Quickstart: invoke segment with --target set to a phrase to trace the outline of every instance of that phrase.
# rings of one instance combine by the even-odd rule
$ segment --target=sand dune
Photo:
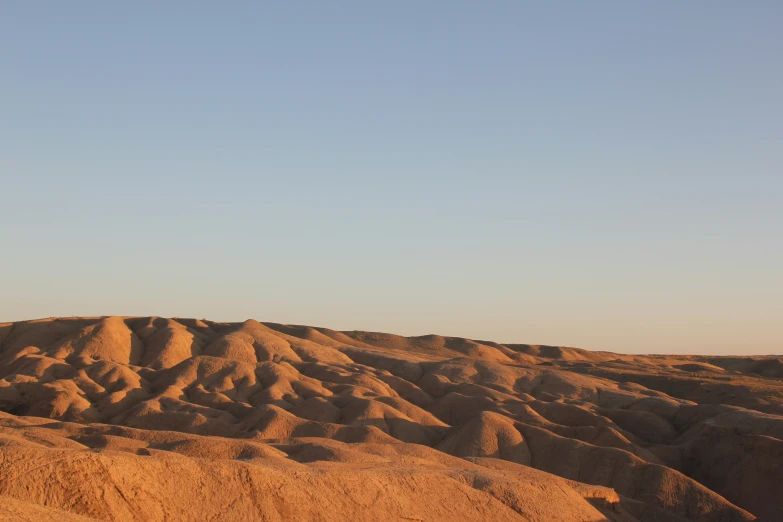
[[[188,319],[103,317],[51,319],[0,324],[0,520],[214,520],[328,520],[707,521],[783,520],[783,503],[779,502],[783,473],[783,362],[779,357],[636,356],[563,347],[508,344],[433,335],[414,337],[248,321],[234,324]]]

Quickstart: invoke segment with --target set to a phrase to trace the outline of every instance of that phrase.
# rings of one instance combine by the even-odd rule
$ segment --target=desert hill
[[[560,347],[508,344],[433,335],[416,337],[257,322],[232,323],[150,317],[48,318],[0,325],[0,520],[232,521],[261,520],[480,520],[620,522],[783,520],[783,359],[778,357],[639,356]]]

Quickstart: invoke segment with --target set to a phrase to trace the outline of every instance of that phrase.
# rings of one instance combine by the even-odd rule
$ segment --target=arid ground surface
[[[105,317],[52,319],[0,324],[0,520],[103,521],[395,520],[638,521],[783,521],[783,362],[780,357],[638,356],[551,346],[508,344],[439,336],[405,337],[381,333],[351,332],[250,321],[232,324],[190,319]]]

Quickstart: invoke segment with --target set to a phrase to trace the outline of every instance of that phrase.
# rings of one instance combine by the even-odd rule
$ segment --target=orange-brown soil
[[[783,521],[783,364],[781,357],[636,356],[558,347],[498,343],[433,335],[417,337],[246,321],[232,324],[189,319],[104,317],[51,319],[0,324],[0,520],[105,521],[394,520],[625,521]]]

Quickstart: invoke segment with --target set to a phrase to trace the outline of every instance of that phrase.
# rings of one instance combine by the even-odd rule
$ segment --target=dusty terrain
[[[783,360],[779,357],[633,356],[560,347],[507,344],[431,335],[411,338],[372,332],[350,332],[249,321],[231,324],[189,319],[103,317],[51,319],[0,324],[0,520],[115,521],[380,520],[705,521],[783,520]]]

